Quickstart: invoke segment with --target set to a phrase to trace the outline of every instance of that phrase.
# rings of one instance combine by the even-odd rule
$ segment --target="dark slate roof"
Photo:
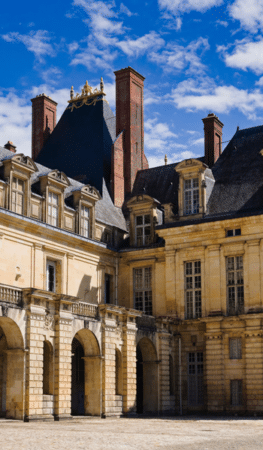
[[[263,213],[263,156],[260,152],[263,148],[263,126],[259,126],[242,130],[238,130],[233,137],[212,169],[206,169],[205,176],[208,202],[206,215],[203,219],[183,221],[165,225],[163,226],[178,226],[196,222],[214,220]],[[170,203],[174,204],[173,211],[175,215],[178,211],[178,175],[175,170],[177,163],[176,163],[138,172],[135,182],[132,195],[138,195],[143,193],[157,199],[161,204]],[[204,158],[197,158],[203,162]],[[212,173],[214,177],[215,183],[213,180]]]
[[[102,196],[101,200],[97,201],[95,207],[95,216],[96,220],[102,222],[103,224],[113,226],[126,232],[126,223],[121,209],[115,206],[112,201],[107,188],[104,180],[102,180]],[[38,163],[35,163],[37,167],[38,171],[32,174],[31,179],[31,185],[33,193],[39,194],[39,178],[42,176],[47,174],[53,170]],[[67,198],[71,195],[74,190],[83,188],[84,184],[75,180],[68,177],[70,184],[65,190],[65,202],[68,207],[72,206],[67,203]],[[14,153],[4,148],[0,147],[0,168],[2,164],[1,162],[5,159],[8,159],[15,155]]]
[[[209,201],[207,214],[211,216],[226,213],[238,213],[245,212],[249,213],[256,211],[263,210],[263,157],[260,153],[263,147],[263,126],[259,126],[242,130],[238,130],[233,137],[212,169],[214,177],[216,181]]]
[[[104,177],[108,188],[110,181],[111,157],[111,146],[116,137],[115,124],[115,117],[107,101],[98,96],[98,100],[95,104],[89,105],[84,105],[78,108],[71,109],[66,108],[58,123],[37,157],[35,161],[48,167],[62,171],[70,177],[78,180],[85,184],[89,184],[97,188],[102,194],[102,181]]]
[[[137,195],[144,194],[148,195],[157,200],[163,205],[164,204],[172,203],[174,205],[173,210],[174,214],[178,214],[178,194],[179,176],[175,169],[179,163],[172,163],[174,164],[165,165],[149,169],[142,170],[138,172],[134,185],[132,196]],[[213,187],[212,172],[208,167],[205,172],[205,177],[208,190],[207,192],[209,196]],[[203,158],[196,158],[199,160],[203,162]]]

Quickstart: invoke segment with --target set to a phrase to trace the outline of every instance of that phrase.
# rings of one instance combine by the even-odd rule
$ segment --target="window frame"
[[[191,320],[203,317],[202,316],[202,263],[200,258],[199,260],[187,261],[184,262],[184,281],[185,303],[185,320]],[[186,273],[190,268],[191,264],[191,273]],[[192,302],[192,305],[189,304]],[[195,270],[200,269],[197,271]]]
[[[46,262],[46,289],[49,293],[50,292],[56,293],[57,289],[57,264],[55,261],[47,259]],[[51,267],[54,269],[53,278],[54,278],[53,282],[54,286],[53,289],[49,289],[50,277],[49,271],[49,267]]]
[[[91,234],[91,225],[92,215],[91,206],[89,205],[87,205],[81,202],[80,207],[80,235],[87,238],[90,238]],[[84,216],[82,213],[83,210],[87,210],[88,212],[88,217]],[[87,234],[86,232],[85,234],[86,229],[85,226],[82,225],[86,223],[88,224]]]
[[[229,359],[234,360],[238,360],[242,359],[242,340],[239,336],[238,338],[229,338]]]
[[[153,316],[153,292],[152,288],[153,282],[153,270],[152,266],[145,266],[143,267],[137,267],[133,268],[133,299],[134,309],[142,312],[146,315]],[[141,278],[142,282],[141,287],[136,287],[138,282],[136,278],[136,272],[141,271]],[[150,277],[150,281],[146,282],[146,270],[149,271]],[[139,302],[142,306],[140,308]],[[146,284],[149,283],[149,285]]]
[[[230,403],[231,407],[239,407],[243,406],[243,380],[241,379],[232,379],[234,380],[230,380]],[[236,394],[234,391],[234,387],[236,383]],[[236,396],[237,401],[235,403],[234,398]]]
[[[11,206],[10,210],[18,214],[23,215],[24,215],[25,211],[25,201],[26,185],[26,181],[15,174],[15,175],[12,176],[11,185]],[[17,185],[14,189],[13,185],[15,179],[18,183],[20,181],[23,187],[22,191],[17,188]],[[22,199],[22,204],[18,205],[17,197],[20,195]],[[21,205],[21,212],[17,211],[19,205],[20,207]],[[14,194],[15,196],[15,202],[13,199]],[[17,182],[16,185],[18,184]]]
[[[183,207],[184,215],[187,216],[198,214],[200,213],[200,195],[199,176],[194,176],[196,177],[186,178],[183,181]],[[190,209],[187,209],[187,205],[186,194],[191,194],[189,195],[190,199]],[[195,196],[197,193],[197,206],[195,206]],[[189,189],[185,186],[190,182],[191,185]],[[198,183],[195,187],[194,182]]]
[[[59,227],[60,211],[60,196],[61,194],[50,189],[48,189],[47,196],[47,224],[51,225],[52,226]],[[57,198],[57,205],[55,205],[51,202],[49,200],[50,196],[56,196]],[[52,223],[52,220],[55,216],[56,222],[56,224]],[[56,216],[53,215],[53,211],[55,211],[57,212]],[[49,207],[51,210],[51,214],[49,214]],[[48,219],[51,218],[51,220]]]
[[[140,247],[148,245],[151,243],[151,228],[152,224],[151,215],[150,213],[143,213],[141,214],[136,214],[134,219],[135,221],[135,242],[137,247]],[[137,225],[137,219],[142,216],[142,224]],[[142,229],[142,235],[138,237],[138,231]],[[145,220],[146,217],[149,217],[149,222],[146,223]],[[145,232],[146,229],[149,229],[149,234],[146,235]],[[138,239],[141,239],[141,243],[138,243]]]
[[[245,302],[244,289],[245,286],[244,281],[244,260],[243,255],[230,255],[226,257],[225,263],[226,267],[226,279],[227,301],[227,315],[231,316],[245,313],[244,312],[244,300]],[[233,268],[230,267],[230,259],[234,259],[234,264]],[[242,261],[242,267],[240,267],[240,261]],[[242,283],[237,282],[242,279]],[[232,302],[235,305],[231,305]]]

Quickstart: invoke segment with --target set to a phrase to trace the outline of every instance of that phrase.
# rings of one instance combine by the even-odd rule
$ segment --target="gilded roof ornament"
[[[74,108],[78,108],[86,104],[87,105],[95,105],[98,100],[104,100],[103,96],[107,95],[104,92],[104,84],[103,79],[101,76],[100,87],[100,91],[96,88],[94,89],[89,85],[87,79],[81,91],[81,94],[77,93],[76,93],[74,97],[74,91],[73,86],[71,87],[70,94],[70,100],[68,101],[69,105],[68,108],[72,109],[71,110],[71,112]]]

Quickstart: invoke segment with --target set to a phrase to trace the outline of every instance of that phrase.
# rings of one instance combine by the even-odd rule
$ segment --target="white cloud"
[[[135,14],[133,13],[132,13],[122,2],[120,5],[120,12],[129,16],[129,17],[131,16]]]
[[[256,41],[248,41],[246,38],[241,41],[236,41],[234,50],[231,54],[226,51],[231,47],[229,46],[218,46],[217,51],[222,53],[225,63],[229,67],[245,70],[249,69],[259,75],[259,74],[263,73],[263,39]]]
[[[166,49],[161,52],[154,52],[150,53],[149,58],[152,61],[158,64],[161,64],[166,71],[176,70],[177,71],[181,71],[188,68],[187,73],[202,73],[205,69],[205,65],[201,61],[200,56],[197,55],[198,51],[201,55],[210,48],[208,41],[206,38],[199,37],[196,41],[193,41],[185,47],[181,45],[172,43],[167,45]]]
[[[73,42],[68,45],[69,53],[74,53],[77,49],[78,51],[79,45],[79,44],[75,41]]]
[[[56,84],[60,78],[61,78],[62,74],[61,70],[57,67],[50,67],[49,69],[45,70],[41,70],[41,76],[43,80],[47,83],[54,84]]]
[[[263,77],[261,77],[255,84],[259,86],[263,86]]]
[[[154,152],[161,153],[159,152],[168,153],[171,149],[178,148],[186,148],[186,145],[176,143],[175,141],[178,136],[170,130],[168,124],[166,123],[157,122],[157,118],[153,119],[149,119],[145,121],[144,128],[145,128],[144,139],[146,153]],[[159,158],[159,155],[156,156]]]
[[[165,42],[156,32],[152,31],[150,33],[136,39],[127,39],[119,42],[115,45],[118,47],[128,56],[134,56],[138,57],[138,56],[143,54],[153,48],[159,48],[165,45]]]
[[[112,64],[114,60],[117,56],[117,51],[106,51],[102,48],[99,48],[93,40],[89,38],[87,47],[83,49],[79,49],[79,52],[76,53],[70,64],[73,65],[79,65],[77,64],[83,65],[90,70],[94,69],[96,67],[105,71],[107,69],[111,71],[112,69]]]
[[[98,0],[73,0],[73,5],[82,7],[87,13],[92,14],[99,14],[105,17],[116,17],[116,13],[111,10],[116,6],[114,1],[110,2],[105,2]]]
[[[239,89],[231,85],[227,85],[217,86],[212,79],[207,78],[198,83],[195,79],[189,79],[182,82],[173,90],[171,96],[177,108],[181,109],[185,109],[189,111],[196,111],[198,110],[207,111],[211,110],[217,113],[228,113],[235,108],[251,119],[255,119],[257,111],[263,108],[263,95],[259,89],[250,90],[246,89]]]
[[[263,0],[236,0],[228,7],[229,13],[232,18],[240,21],[242,27],[247,29],[251,32],[256,33],[259,29],[263,29]]]
[[[49,56],[54,57],[56,53],[54,49],[50,43],[51,38],[49,35],[48,31],[44,30],[40,30],[36,31],[32,31],[27,35],[23,35],[16,32],[11,32],[1,36],[7,42],[13,43],[17,43],[21,42],[25,45],[28,51],[32,52],[38,61],[43,62],[43,56]]]
[[[224,26],[222,27],[227,27],[229,25],[227,21],[218,20],[215,22],[219,25]]]
[[[162,9],[168,10],[170,12],[174,14],[187,12],[193,11],[204,12],[212,7],[221,5],[223,2],[223,0],[158,0],[159,6]]]
[[[201,138],[196,139],[192,141],[191,141],[190,145],[193,146],[200,146],[202,145],[203,147],[204,143],[204,139],[203,137]]]

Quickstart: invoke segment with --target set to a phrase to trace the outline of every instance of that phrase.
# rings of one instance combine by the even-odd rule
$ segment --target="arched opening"
[[[117,348],[116,350],[116,355],[115,359],[116,363],[115,380],[115,391],[116,395],[122,395],[123,388],[123,384],[122,365],[122,360],[121,353]]]
[[[137,413],[153,413],[158,411],[158,367],[157,354],[154,346],[152,342],[147,338],[142,338],[139,342],[137,346]]]
[[[84,409],[84,358],[84,350],[82,346],[78,340],[74,337],[72,344],[72,388],[71,393],[72,397],[71,406],[71,415],[84,415],[85,410]]]
[[[72,375],[71,406],[72,415],[101,415],[101,384],[100,355],[99,346],[96,338],[92,332],[83,328],[75,336],[72,343]]]
[[[15,419],[23,419],[24,412],[23,407],[24,377],[24,347],[23,338],[20,330],[16,323],[12,319],[5,317],[0,317],[0,416],[3,417]]]
[[[53,363],[53,350],[52,345],[49,341],[44,341],[43,346],[43,414],[48,415],[53,415],[53,384],[54,380]]]

